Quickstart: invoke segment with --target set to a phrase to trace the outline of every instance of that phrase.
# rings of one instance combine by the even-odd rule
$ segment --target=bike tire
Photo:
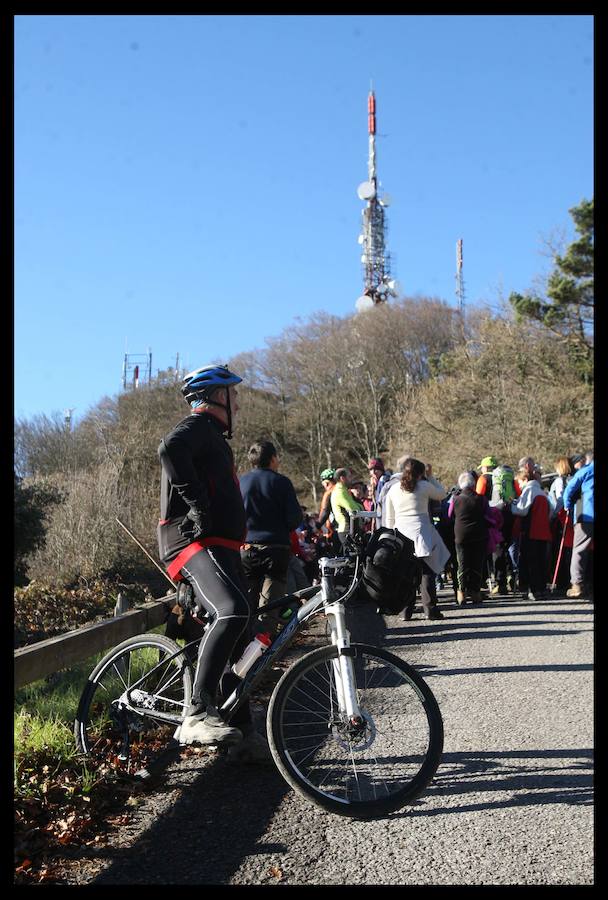
[[[301,795],[324,809],[352,818],[371,818],[383,816],[412,802],[421,795],[432,779],[439,765],[443,749],[443,722],[438,704],[429,687],[416,670],[399,658],[380,648],[353,643],[357,695],[365,720],[365,733],[356,740],[348,739],[336,724],[336,698],[332,662],[339,658],[335,645],[311,651],[285,672],[273,691],[268,710],[267,726],[270,748],[281,775]]]
[[[192,668],[183,653],[154,672],[151,671],[158,663],[181,650],[177,643],[163,635],[141,634],[127,639],[108,652],[94,668],[81,695],[74,723],[74,735],[78,751],[89,756],[98,756],[101,760],[118,756],[124,743],[125,729],[132,735],[153,731],[168,742],[177,725],[153,718],[156,709],[182,717],[190,701],[192,690]],[[139,687],[142,714],[120,714],[116,702],[126,688],[140,679],[144,679]]]

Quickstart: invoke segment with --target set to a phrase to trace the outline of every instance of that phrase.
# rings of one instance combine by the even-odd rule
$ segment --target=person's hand
[[[204,511],[196,508],[191,508],[178,527],[179,532],[182,536],[187,537],[190,541],[194,541],[209,534],[210,526],[209,519]]]

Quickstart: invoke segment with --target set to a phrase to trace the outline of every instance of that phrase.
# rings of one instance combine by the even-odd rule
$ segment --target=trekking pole
[[[118,523],[145,554],[148,558],[174,588],[176,588],[176,584],[154,559],[142,544],[121,520],[116,516],[115,518]]]
[[[554,592],[556,585],[557,576],[561,559],[564,544],[566,529],[568,522],[570,510],[566,510],[566,517],[565,517],[562,535],[556,565],[552,582],[550,586],[550,591]]]

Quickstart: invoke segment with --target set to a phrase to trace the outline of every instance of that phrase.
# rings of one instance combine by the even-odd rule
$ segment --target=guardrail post
[[[123,596],[122,592],[118,592],[117,599],[114,609],[114,615],[115,617],[119,616],[123,614],[128,610],[130,605],[128,599]]]

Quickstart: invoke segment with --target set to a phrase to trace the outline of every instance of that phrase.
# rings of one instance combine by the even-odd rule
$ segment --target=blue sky
[[[388,210],[388,245],[393,257],[393,272],[406,296],[434,296],[455,304],[456,241],[462,237],[467,302],[495,304],[512,290],[524,291],[548,266],[541,240],[557,230],[574,237],[568,209],[593,195],[593,16],[66,16],[15,17],[15,411],[20,418],[74,407],[76,420],[100,399],[121,389],[124,354],[152,354],[153,372],[176,363],[192,368],[259,347],[300,318],[321,310],[340,316],[351,313],[363,286],[358,242],[362,204],[355,189],[367,176],[367,94],[372,80],[377,100],[379,178],[393,202]]]

